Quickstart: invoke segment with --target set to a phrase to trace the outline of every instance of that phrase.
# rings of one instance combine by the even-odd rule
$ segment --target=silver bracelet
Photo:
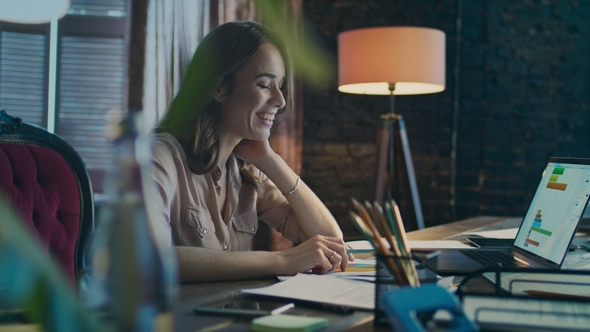
[[[300,176],[298,176],[294,187],[293,189],[286,193],[283,193],[284,196],[288,196],[296,192],[298,188],[300,181]]]

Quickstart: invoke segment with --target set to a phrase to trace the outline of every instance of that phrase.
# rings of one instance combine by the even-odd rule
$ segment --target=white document
[[[433,241],[408,241],[408,245],[412,250],[427,249],[472,249],[476,247],[474,247],[459,241],[451,240],[437,240]]]
[[[435,240],[433,241],[408,241],[408,245],[411,250],[417,249],[434,249],[469,249],[474,247],[463,243],[459,241],[451,240]],[[370,242],[365,240],[360,240],[356,241],[349,241],[345,243],[352,249],[359,250],[374,249]]]
[[[298,274],[294,277],[267,287],[251,289],[245,289],[241,291],[248,294],[269,296],[315,302],[325,304],[348,307],[356,309],[367,310],[374,310],[375,294],[375,284],[370,282],[340,278],[326,277],[319,275]]]
[[[462,233],[464,235],[471,235],[480,236],[486,238],[494,238],[511,239],[515,239],[518,231],[518,228],[509,228],[505,229],[500,229],[496,230],[482,231],[474,232],[470,231]]]
[[[346,271],[344,273],[338,269],[336,271],[330,272],[326,274],[320,275],[324,278],[338,278],[367,281],[370,282],[375,282],[376,259],[363,259],[355,258],[354,262],[350,260]],[[295,277],[293,276],[278,276],[278,280],[284,281],[290,279]]]
[[[369,241],[365,240],[357,240],[355,241],[350,241],[346,242],[346,246],[347,245],[349,249],[362,250],[374,250],[373,246]],[[388,243],[384,243],[387,245],[388,247]]]

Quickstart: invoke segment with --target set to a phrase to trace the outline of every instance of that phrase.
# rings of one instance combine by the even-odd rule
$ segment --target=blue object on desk
[[[421,332],[425,331],[424,326],[419,317],[423,315],[432,315],[439,310],[445,310],[452,315],[452,320],[449,321],[447,331],[478,331],[479,329],[466,315],[463,310],[462,305],[456,297],[446,289],[434,284],[428,284],[416,288],[406,287],[391,291],[383,295],[382,304],[392,326],[395,331]]]

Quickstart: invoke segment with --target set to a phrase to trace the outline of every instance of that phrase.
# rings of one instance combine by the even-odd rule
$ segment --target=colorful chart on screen
[[[516,238],[515,245],[532,253],[554,262],[561,261],[565,247],[569,245],[570,240],[574,233],[588,200],[590,193],[590,165],[574,165],[554,163],[549,163],[543,175],[542,179]]]

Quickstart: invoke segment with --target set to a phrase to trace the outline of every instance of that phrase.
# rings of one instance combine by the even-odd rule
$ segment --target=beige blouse
[[[218,183],[221,173],[219,166],[210,174],[196,175],[190,171],[185,153],[179,142],[169,133],[159,133],[151,135],[153,153],[152,158],[153,164],[152,175],[157,187],[157,195],[151,201],[158,216],[155,227],[156,234],[168,245],[185,246],[195,246],[223,250],[243,251],[249,250],[251,241],[258,228],[258,220],[262,220],[281,233],[289,240],[299,243],[300,229],[286,199],[270,179],[259,170],[249,165],[251,172],[261,179],[265,193],[261,198],[252,186],[245,184],[243,185],[236,158],[233,154],[227,164],[228,175],[225,206],[220,207],[220,190]]]

